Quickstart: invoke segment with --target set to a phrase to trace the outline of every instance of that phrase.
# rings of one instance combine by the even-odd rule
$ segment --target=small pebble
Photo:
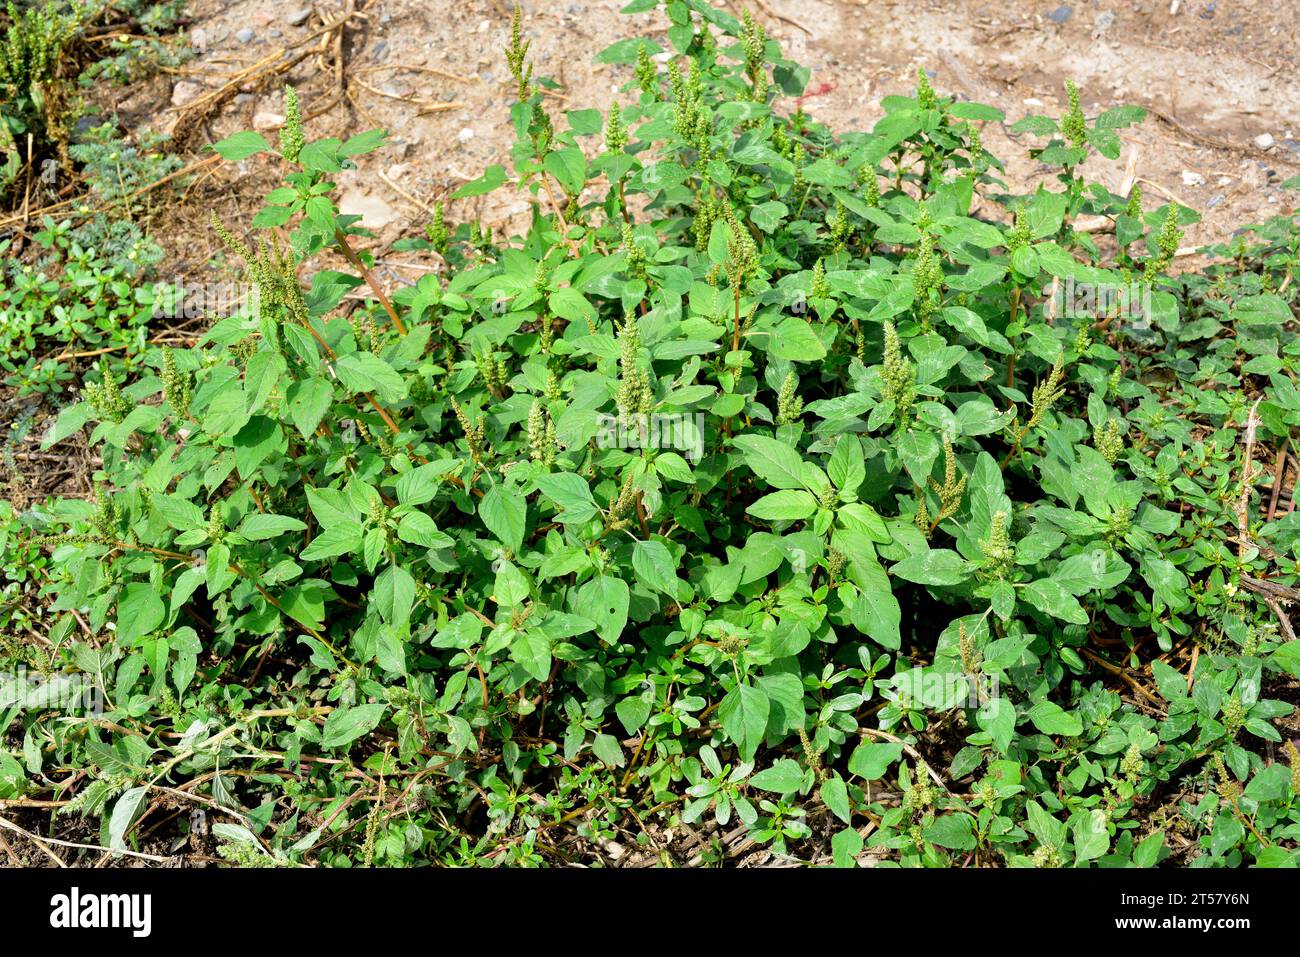
[[[189,81],[178,81],[173,88],[171,102],[173,106],[183,107],[194,100],[203,92],[203,88],[200,84]]]
[[[458,140],[463,143],[467,142],[475,136],[475,131],[471,128],[467,127],[461,129],[457,135]]]
[[[1214,208],[1223,202],[1225,198],[1224,194],[1220,193],[1221,194],[1216,194],[1209,199],[1206,204],[1207,208]]]
[[[285,18],[286,24],[294,27],[303,25],[307,21],[311,14],[311,10],[308,6],[290,12]]]
[[[236,33],[236,39],[240,42],[245,44],[251,42],[254,38],[254,31],[250,28],[247,27],[240,30]]]
[[[1065,23],[1071,18],[1073,11],[1073,7],[1064,5],[1058,7],[1046,14],[1048,19],[1056,23],[1061,24]]]
[[[1183,170],[1181,176],[1183,184],[1190,187],[1200,186],[1205,184],[1205,179],[1203,175],[1189,170]]]
[[[1268,133],[1262,133],[1254,138],[1254,143],[1257,148],[1261,150],[1270,150],[1275,144],[1274,137]]]

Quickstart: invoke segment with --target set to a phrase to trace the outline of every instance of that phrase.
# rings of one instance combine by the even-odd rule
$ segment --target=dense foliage
[[[446,268],[389,295],[368,271],[362,223],[337,211],[331,178],[383,142],[381,133],[303,142],[294,93],[278,144],[244,132],[216,145],[225,159],[280,163],[285,174],[244,237],[235,223],[213,223],[258,289],[255,304],[216,323],[196,349],[151,349],[130,379],[106,368],[56,423],[46,446],[84,429],[102,460],[98,501],[60,500],[31,515],[47,553],[48,644],[10,640],[10,659],[61,681],[90,675],[105,710],[79,717],[0,695],[0,722],[17,746],[0,756],[0,797],[49,792],[72,801],[58,813],[98,816],[105,845],[136,847],[142,818],[189,797],[217,813],[221,855],[240,864],[548,863],[597,859],[608,840],[629,838],[666,863],[675,858],[666,831],[715,820],[798,859],[912,866],[1295,865],[1300,834],[1300,759],[1280,745],[1300,660],[1282,604],[1296,579],[1300,524],[1267,500],[1272,459],[1300,418],[1294,315],[1295,220],[1283,217],[1240,239],[1221,268],[1170,278],[1187,209],[1115,195],[1077,173],[1088,154],[1118,155],[1117,131],[1143,116],[1123,106],[1087,118],[1073,86],[1064,118],[1030,117],[1010,127],[1057,176],[1028,195],[1010,195],[979,135],[1000,111],[938,95],[922,72],[914,97],[891,97],[872,131],[837,134],[784,105],[808,79],[757,26],[695,0],[673,0],[667,56],[653,40],[625,39],[599,57],[634,69],[618,106],[558,114],[532,71],[518,21],[506,57],[518,88],[512,170],[494,166],[451,199],[516,188],[534,197],[526,233],[504,239],[443,213],[407,248]],[[332,249],[350,269],[300,276],[301,261]],[[1077,228],[1088,217],[1113,221],[1113,237]]]

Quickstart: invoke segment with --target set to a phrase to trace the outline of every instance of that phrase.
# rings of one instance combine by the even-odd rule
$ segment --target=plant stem
[[[1021,290],[1018,285],[1014,290],[1012,295],[1008,329],[1014,324],[1019,307],[1021,296]],[[1015,370],[1017,355],[1014,348],[1008,358],[1007,365],[1007,388],[1014,388],[1015,377]]]
[[[352,266],[358,270],[388,314],[395,328],[400,334],[405,335],[407,330],[387,296],[379,285],[377,281],[348,242],[347,238],[341,229],[335,229],[335,240],[339,249]]]

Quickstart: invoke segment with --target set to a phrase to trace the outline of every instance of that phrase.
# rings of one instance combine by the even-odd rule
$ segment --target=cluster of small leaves
[[[4,383],[26,393],[57,394],[73,382],[77,355],[104,355],[121,376],[146,351],[147,325],[155,313],[170,309],[167,288],[140,282],[161,258],[161,249],[125,220],[115,220],[127,228],[115,228],[108,219],[97,219],[80,227],[45,216],[42,228],[31,236],[40,253],[29,261],[7,259],[0,279],[0,369],[5,373]],[[7,250],[12,240],[0,241],[0,252]]]
[[[1164,276],[1185,208],[1152,211],[1077,177],[1089,150],[1114,155],[1117,129],[1142,117],[1122,108],[1089,120],[1073,87],[1065,119],[1029,118],[1019,130],[1052,138],[1035,157],[1061,169],[1062,188],[1008,196],[977,130],[1002,112],[939,95],[922,72],[914,97],[889,97],[873,130],[838,135],[783,105],[808,79],[755,24],[696,0],[667,3],[669,51],[650,39],[620,40],[597,59],[635,66],[617,113],[555,112],[516,19],[505,54],[515,90],[513,171],[496,165],[454,194],[426,233],[404,245],[447,266],[388,296],[371,271],[361,223],[337,210],[332,178],[383,143],[380,133],[306,141],[290,122],[276,150],[254,132],[215,145],[226,160],[269,159],[286,172],[250,225],[216,224],[259,288],[256,306],[216,323],[196,348],[147,352],[146,366],[63,414],[46,444],[84,429],[103,462],[99,501],[61,500],[46,515],[58,668],[98,676],[109,710],[93,723],[22,711],[23,755],[5,760],[0,794],[40,788],[61,767],[113,797],[98,802],[106,841],[124,847],[156,784],[189,780],[243,822],[223,833],[230,862],[545,864],[571,856],[554,838],[571,829],[591,847],[621,835],[654,849],[666,825],[733,818],[780,855],[913,866],[1153,866],[1175,853],[1199,866],[1296,865],[1300,812],[1293,773],[1262,750],[1292,706],[1265,693],[1300,674],[1300,656],[1248,582],[1295,583],[1300,523],[1255,501],[1242,440],[1280,443],[1300,414],[1294,374],[1294,222],[1274,227],[1266,256],[1244,248],[1220,291]],[[533,200],[527,233],[500,241],[478,223],[453,223],[457,200],[509,186]],[[1060,308],[1058,288],[1126,288],[1139,272],[1146,310]],[[1081,214],[1113,217],[1122,254],[1109,256],[1073,223]],[[300,263],[328,250],[348,265],[300,277]]]

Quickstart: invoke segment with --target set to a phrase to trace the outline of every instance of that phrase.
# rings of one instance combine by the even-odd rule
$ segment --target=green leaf
[[[398,500],[402,505],[422,505],[432,500],[436,495],[440,487],[439,480],[458,465],[458,461],[454,459],[445,459],[418,466],[403,473],[397,478],[396,489]]]
[[[750,209],[750,218],[757,227],[764,232],[769,234],[775,232],[789,213],[788,207],[783,203],[773,200],[755,206]]]
[[[835,834],[832,838],[831,843],[834,865],[838,868],[851,868],[857,866],[856,861],[857,856],[862,852],[864,842],[862,837],[857,830],[851,827],[846,827]]]
[[[561,510],[554,520],[564,524],[585,522],[596,514],[598,508],[592,496],[588,482],[579,475],[572,473],[555,473],[538,478],[538,488]]]
[[[951,586],[961,584],[969,579],[971,564],[955,551],[944,549],[933,549],[909,557],[891,567],[892,574],[905,580],[920,584],[938,586]]]
[[[719,715],[725,735],[738,747],[742,760],[751,760],[764,736],[770,711],[770,702],[766,694],[756,686],[738,683],[724,698],[719,708]]]
[[[827,471],[830,479],[845,497],[855,492],[866,477],[864,461],[861,445],[856,436],[846,434],[839,437],[827,466]]]
[[[630,598],[630,589],[624,580],[610,576],[600,576],[583,585],[576,593],[573,606],[575,612],[597,623],[596,634],[607,643],[614,643],[620,638],[627,621]]]
[[[91,420],[92,411],[88,403],[81,402],[66,407],[59,415],[55,423],[49,430],[43,440],[41,447],[43,451],[48,449],[70,435],[81,430],[87,422]]]
[[[1063,586],[1074,595],[1081,595],[1089,591],[1105,591],[1115,587],[1126,580],[1132,567],[1112,551],[1098,548],[1066,559],[1052,572],[1051,578]]]
[[[914,483],[924,485],[929,479],[935,462],[942,451],[940,442],[933,433],[917,430],[910,430],[896,438],[896,449]]]
[[[1090,621],[1087,612],[1073,595],[1059,582],[1053,579],[1043,579],[1038,581],[1029,583],[1019,590],[1019,595],[1040,611],[1061,620],[1076,624],[1086,624]]]
[[[1089,812],[1081,813],[1075,817],[1072,835],[1075,846],[1076,863],[1097,859],[1106,853],[1110,845],[1110,837],[1108,832],[1106,812],[1100,809],[1094,809]]]
[[[609,64],[635,63],[638,58],[638,52],[643,46],[651,57],[664,49],[656,42],[648,38],[623,38],[610,45],[596,55],[595,62]]]
[[[317,377],[295,381],[289,388],[287,398],[290,414],[295,426],[303,436],[309,438],[316,430],[333,401],[333,389],[329,382]]]
[[[803,488],[803,460],[797,451],[784,443],[768,437],[756,435],[743,435],[735,438],[732,444],[742,451],[746,465],[757,475],[777,489],[794,489]]]
[[[1165,843],[1165,834],[1163,830],[1156,830],[1141,841],[1135,849],[1133,855],[1134,866],[1141,868],[1155,867],[1159,860],[1159,855]]]
[[[819,502],[808,492],[801,490],[780,490],[760,498],[746,509],[747,513],[763,520],[774,521],[806,519],[816,511]]]
[[[633,547],[632,562],[637,578],[640,582],[653,590],[672,597],[676,596],[679,584],[676,574],[676,564],[666,545],[661,541],[652,539],[647,541],[637,541]]]
[[[824,804],[842,821],[846,824],[851,824],[851,814],[849,798],[846,784],[838,774],[834,774],[826,779],[821,786],[819,794]]]
[[[1032,800],[1026,802],[1027,821],[1028,828],[1042,845],[1059,849],[1063,846],[1066,833],[1066,826],[1057,820],[1036,801]]]
[[[938,816],[931,825],[922,832],[923,839],[933,844],[955,850],[973,850],[976,845],[971,816],[959,813],[952,813]]]
[[[132,583],[124,589],[118,604],[117,639],[129,647],[139,639],[152,632],[162,624],[166,613],[163,602],[152,585],[137,583]]]
[[[454,618],[438,630],[430,640],[430,645],[436,648],[468,649],[478,643],[483,631],[483,624],[477,616],[467,612]]]
[[[876,560],[867,561],[854,559],[849,566],[850,576],[860,589],[859,601],[855,604],[852,622],[857,629],[885,648],[896,650],[901,646],[901,608],[897,599],[892,592],[889,576]]]
[[[243,479],[251,478],[262,463],[274,452],[283,446],[284,436],[281,427],[272,418],[262,415],[255,415],[245,424],[235,436],[233,441],[238,474]]]
[[[1245,829],[1237,818],[1227,811],[1222,811],[1215,819],[1210,838],[1210,854],[1216,857],[1224,855],[1238,845],[1245,838]]]
[[[585,324],[588,320],[595,320],[597,313],[590,301],[580,292],[570,287],[565,287],[551,293],[548,299],[549,306],[556,316],[570,322],[581,322]]]
[[[804,727],[806,723],[806,713],[804,705],[804,688],[798,674],[783,672],[763,675],[756,680],[757,686],[768,696],[770,704],[769,720],[766,733],[768,737],[790,733]]]
[[[786,318],[778,327],[773,330],[768,341],[768,353],[776,358],[792,361],[813,362],[825,358],[826,350],[810,324],[805,320],[792,316]]]
[[[384,621],[391,625],[402,625],[409,621],[416,594],[415,580],[408,571],[399,565],[390,565],[376,578],[371,599]]]
[[[1280,801],[1284,800],[1290,791],[1291,769],[1278,762],[1258,771],[1245,789],[1244,796],[1257,802]]]
[[[1231,311],[1232,322],[1250,325],[1267,325],[1288,323],[1295,318],[1288,304],[1281,296],[1272,293],[1258,296],[1244,296],[1236,300]]]
[[[507,561],[500,561],[498,565],[492,596],[498,605],[509,608],[517,607],[527,600],[530,590],[528,579],[515,565]]]
[[[298,160],[301,166],[307,170],[326,173],[336,173],[342,170],[341,153],[342,143],[337,137],[327,137],[307,143],[301,150]]]
[[[797,762],[787,757],[778,760],[771,766],[757,773],[750,778],[750,784],[760,789],[781,795],[793,794],[801,788],[804,778],[804,772]]]
[[[992,697],[975,712],[978,726],[989,734],[998,753],[1006,754],[1013,736],[1017,721],[1015,706],[1003,697]]]
[[[351,743],[374,729],[381,722],[386,710],[386,704],[365,704],[351,707],[336,708],[327,718],[322,731],[321,747],[328,749],[337,748]]]
[[[381,129],[372,129],[352,136],[340,147],[339,152],[346,156],[355,156],[370,152],[383,146],[387,133]]]
[[[1077,715],[1064,710],[1054,702],[1043,700],[1030,709],[1027,716],[1038,730],[1044,734],[1072,737],[1082,734],[1082,723]]]
[[[399,401],[406,397],[406,384],[402,377],[387,362],[368,352],[355,352],[340,358],[335,365],[335,370],[341,382],[353,393],[373,393],[383,401],[391,403]]]
[[[643,727],[651,712],[651,703],[640,696],[623,698],[616,706],[615,711],[628,735],[634,734]]]
[[[300,558],[307,561],[316,561],[353,553],[362,547],[363,529],[359,522],[349,520],[324,528],[300,554]]]
[[[451,194],[451,199],[467,198],[486,194],[498,188],[506,182],[506,173],[504,167],[498,164],[489,167],[482,176],[477,179],[465,184]]]
[[[625,766],[626,758],[617,738],[609,734],[600,733],[593,736],[592,750],[595,756],[611,768]]]
[[[398,537],[407,542],[429,548],[445,548],[454,546],[454,539],[438,530],[435,522],[423,512],[413,511],[402,516],[397,529]]]
[[[287,532],[306,530],[307,527],[305,523],[297,519],[282,515],[254,513],[246,517],[238,528],[238,533],[251,540],[269,540]]]
[[[26,788],[27,777],[22,766],[15,758],[4,752],[0,752],[0,799],[18,798]],[[13,702],[6,699],[0,707],[9,708]]]
[[[1294,677],[1300,678],[1300,641],[1290,641],[1281,645],[1271,657],[1271,662],[1281,668]]]
[[[849,772],[866,780],[876,780],[882,778],[899,759],[903,751],[902,744],[865,741],[859,744],[849,757],[848,768]]]
[[[521,494],[495,484],[484,496],[478,507],[479,514],[488,530],[500,540],[511,553],[517,553],[522,545],[526,524],[527,507],[525,499]]]
[[[212,145],[211,148],[229,162],[237,162],[255,154],[272,151],[271,146],[261,134],[253,131],[243,131],[234,134]]]
[[[1189,584],[1187,577],[1171,562],[1166,559],[1153,556],[1143,555],[1140,562],[1141,577],[1159,600],[1172,611],[1179,611],[1187,607],[1191,602],[1188,592]]]
[[[126,850],[126,835],[130,828],[139,818],[147,805],[147,796],[150,789],[147,784],[127,789],[115,802],[108,824],[109,847],[119,850]]]
[[[546,681],[551,669],[552,656],[550,640],[539,628],[527,628],[515,635],[510,648],[510,658],[520,664],[529,675],[539,682]]]
[[[574,147],[564,148],[547,153],[543,166],[560,184],[569,195],[576,195],[582,192],[586,179],[586,160],[581,150]]]
[[[405,649],[401,636],[395,628],[387,625],[383,625],[378,628],[376,643],[376,661],[382,669],[388,672],[401,675],[407,673]]]

